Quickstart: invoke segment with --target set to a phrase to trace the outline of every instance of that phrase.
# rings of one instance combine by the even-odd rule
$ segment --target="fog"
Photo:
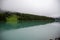
[[[12,11],[12,12],[22,12],[22,13],[27,13],[27,14],[34,14],[34,15],[43,15],[43,16],[49,16],[49,17],[60,17],[59,13],[60,14],[60,3],[59,2],[60,2],[60,0],[0,0],[0,8],[1,8],[1,10],[4,10],[4,11]],[[39,39],[40,40],[40,39],[43,39],[43,40],[49,40],[49,39],[53,39],[54,40],[56,38],[60,36],[60,31],[59,30],[60,29],[60,23],[52,23],[52,24],[46,24],[46,25],[38,25],[38,26],[35,26],[30,28],[23,28],[24,29],[10,30],[10,31],[7,30],[7,31],[3,32],[3,37],[6,38],[7,40],[9,39],[10,40],[14,39],[14,40],[17,40],[18,39],[20,40],[21,38],[25,40],[25,39],[32,39],[33,38],[34,40]],[[20,38],[20,37],[22,37]]]
[[[59,0],[2,0],[1,3],[2,1],[1,5],[1,9],[7,11],[12,11],[25,13],[38,15],[42,15],[52,17],[59,17],[60,16],[59,13]]]
[[[1,9],[1,2],[3,1],[0,0],[0,11]]]

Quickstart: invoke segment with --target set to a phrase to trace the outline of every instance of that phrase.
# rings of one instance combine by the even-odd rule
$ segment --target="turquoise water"
[[[42,21],[38,20],[34,20],[32,21],[19,21],[21,22],[14,24],[16,23],[12,24],[14,23],[7,23],[1,22],[0,25],[2,30],[6,30],[9,29],[7,30],[11,29],[24,28],[34,26],[38,25],[42,25],[54,22],[55,21],[44,21],[40,20]]]
[[[2,35],[1,35],[3,39],[4,40],[43,40],[56,39],[54,38],[59,37],[60,30],[59,32],[60,28],[60,23],[56,22],[48,21],[21,21],[21,22],[16,24],[12,24],[4,23],[5,24],[1,23],[0,26],[1,24],[1,30],[3,30],[2,33]]]

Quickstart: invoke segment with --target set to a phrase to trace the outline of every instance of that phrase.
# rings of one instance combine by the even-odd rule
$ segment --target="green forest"
[[[55,19],[50,17],[42,16],[35,15],[29,14],[20,13],[16,12],[1,12],[0,15],[0,22],[13,23],[15,23],[23,21],[31,21],[35,20],[44,21],[54,21]]]

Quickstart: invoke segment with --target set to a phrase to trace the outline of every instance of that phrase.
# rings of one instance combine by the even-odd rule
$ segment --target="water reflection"
[[[15,24],[11,23],[6,23],[2,22],[0,23],[0,27],[3,31],[2,30],[2,35],[1,35],[3,39],[4,40],[44,40],[55,39],[53,38],[60,36],[58,35],[60,31],[59,32],[60,26],[59,28],[60,24],[59,26],[60,23],[52,21],[53,20],[47,21],[38,20],[34,20],[32,21],[20,21],[20,22]],[[53,22],[54,22],[54,23],[53,24]],[[9,29],[10,29],[10,30],[9,31]]]
[[[53,40],[57,37],[59,37],[59,34],[60,30],[59,32],[60,28],[60,23],[56,22],[52,23],[46,24],[45,25],[41,25],[31,26],[26,28],[22,28],[10,30],[3,31],[2,35],[3,33],[3,36],[4,40],[46,40],[53,39]]]
[[[20,23],[12,24],[14,23],[3,23],[5,22],[0,23],[1,28],[2,30],[7,29],[12,29],[23,28],[35,26],[39,25],[43,25],[54,22],[55,21],[49,20],[51,21],[46,21],[38,20],[35,20],[31,21],[20,21]]]

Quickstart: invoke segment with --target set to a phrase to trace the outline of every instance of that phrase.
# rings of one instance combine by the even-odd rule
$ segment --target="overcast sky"
[[[41,15],[53,17],[59,17],[60,16],[59,13],[59,0],[2,0],[2,2],[1,7],[2,5],[1,9],[9,11],[15,11],[24,13],[28,13],[37,15]]]

